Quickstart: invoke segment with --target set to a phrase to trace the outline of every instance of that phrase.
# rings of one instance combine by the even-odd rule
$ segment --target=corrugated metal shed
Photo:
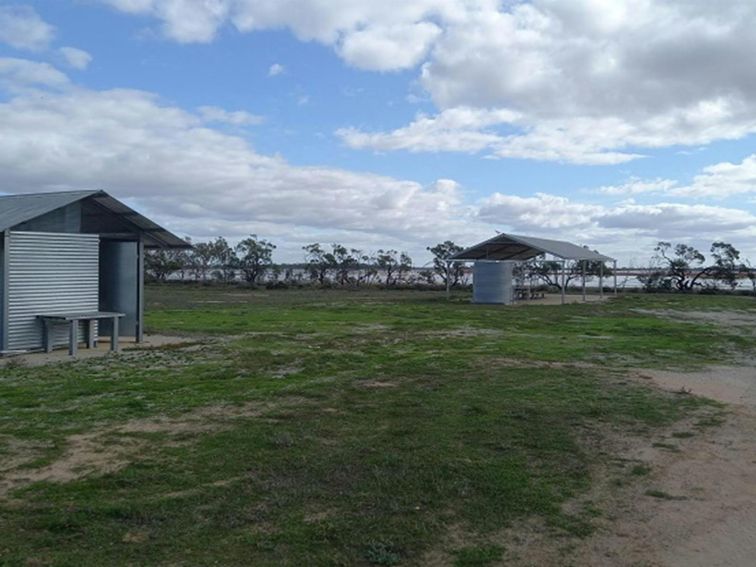
[[[38,319],[40,315],[66,315],[98,312],[118,312],[124,316],[125,330],[141,340],[143,329],[144,294],[143,289],[144,247],[188,248],[189,244],[106,193],[98,190],[0,196],[0,353],[41,348],[43,340],[43,329]],[[66,344],[65,330],[54,329],[54,344]]]
[[[90,190],[88,191],[76,191],[0,196],[0,231],[4,231],[77,202],[83,201],[100,210],[116,217],[127,227],[143,236],[145,247],[157,247],[186,248],[191,247],[188,243],[101,190]],[[107,233],[107,230],[91,230],[100,234]]]
[[[548,254],[566,260],[613,261],[614,259],[587,248],[576,245],[569,242],[502,233],[490,239],[475,245],[452,256],[449,260],[464,261],[486,260],[503,261],[525,261],[543,254]]]

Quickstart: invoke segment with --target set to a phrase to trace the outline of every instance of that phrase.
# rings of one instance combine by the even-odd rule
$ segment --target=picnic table
[[[526,300],[545,299],[545,292],[539,290],[517,287],[515,290],[515,300]]]
[[[56,325],[67,324],[69,328],[69,354],[73,356],[77,355],[79,323],[84,322],[86,326],[86,344],[89,349],[96,347],[95,327],[93,322],[106,319],[112,320],[110,351],[118,351],[119,333],[119,319],[125,316],[125,313],[98,311],[90,312],[42,314],[36,316],[43,322],[43,341],[45,352],[51,352],[53,348],[53,338],[51,330]]]

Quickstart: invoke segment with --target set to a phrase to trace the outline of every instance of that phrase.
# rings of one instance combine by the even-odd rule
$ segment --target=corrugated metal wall
[[[91,311],[98,311],[99,281],[99,236],[91,234],[70,234],[14,231],[10,233],[8,268],[8,347],[11,351],[42,348],[42,327],[36,316],[40,314]],[[55,332],[55,344],[67,344],[68,337],[64,327]]]

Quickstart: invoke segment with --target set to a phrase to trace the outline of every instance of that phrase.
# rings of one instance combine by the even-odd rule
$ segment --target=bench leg
[[[111,337],[111,341],[110,350],[116,353],[119,349],[119,318],[114,316],[112,323]]]
[[[96,347],[95,330],[95,322],[91,319],[87,321],[87,348],[92,349]]]
[[[76,357],[78,348],[78,320],[71,320],[69,328],[69,354]]]
[[[53,348],[52,333],[50,328],[50,324],[47,320],[43,320],[43,343],[46,354],[52,352]]]

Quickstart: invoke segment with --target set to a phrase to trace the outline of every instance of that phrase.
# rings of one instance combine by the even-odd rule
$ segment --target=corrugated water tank
[[[473,303],[496,304],[511,304],[513,300],[513,262],[491,262],[479,261],[474,263],[473,270]]]

